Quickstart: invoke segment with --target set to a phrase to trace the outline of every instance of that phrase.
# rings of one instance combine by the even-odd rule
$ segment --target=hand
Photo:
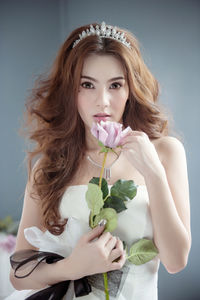
[[[113,236],[108,232],[103,233],[104,227],[106,226],[97,226],[92,230],[88,233],[82,236],[79,240],[76,246],[73,250],[69,258],[71,269],[73,271],[72,278],[74,280],[85,276],[94,274],[107,272],[113,270],[120,269],[124,264],[126,259],[126,255],[123,249],[123,245],[121,241],[117,238]],[[117,262],[113,261],[119,258]]]
[[[157,152],[154,145],[153,144],[149,139],[148,135],[145,133],[141,131],[132,131],[131,129],[129,135],[124,138],[122,146],[122,152],[132,165],[145,177],[149,175],[150,175],[152,171],[154,173],[163,168]]]

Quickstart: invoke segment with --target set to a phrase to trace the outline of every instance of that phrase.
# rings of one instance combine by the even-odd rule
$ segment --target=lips
[[[93,116],[96,122],[97,121],[98,122],[102,121],[106,122],[105,121],[109,120],[110,116],[109,114],[103,113],[99,113]]]
[[[101,113],[94,115],[94,117],[110,117],[110,115],[105,113]]]

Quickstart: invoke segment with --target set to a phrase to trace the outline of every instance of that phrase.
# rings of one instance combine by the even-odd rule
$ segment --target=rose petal
[[[108,124],[107,128],[108,136],[106,141],[106,145],[111,148],[114,148],[115,139],[116,137],[116,133],[113,122],[110,122],[110,124]]]
[[[100,121],[98,124],[94,123],[92,127],[91,132],[94,136],[106,146],[110,148],[115,148],[120,145],[122,144],[124,137],[128,135],[128,134],[131,129],[132,128],[128,127],[124,130],[122,130],[122,124],[115,122],[108,121],[104,122],[105,121]]]
[[[119,145],[121,145],[122,144],[125,137],[128,136],[128,135],[131,130],[131,129],[129,126],[121,132],[120,140]]]
[[[98,139],[99,135],[98,137],[98,128],[96,123],[93,123],[91,130],[91,132],[93,135],[94,136]]]
[[[116,123],[113,125],[115,126],[116,136],[115,141],[113,147],[114,148],[118,146],[120,142],[122,129],[122,124]]]
[[[105,145],[107,137],[108,137],[108,134],[104,129],[99,123],[97,123],[98,129],[98,140],[100,141]]]

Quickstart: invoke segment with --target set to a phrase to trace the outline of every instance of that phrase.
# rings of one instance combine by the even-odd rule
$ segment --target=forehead
[[[106,77],[110,77],[123,76],[124,74],[124,70],[121,62],[117,58],[112,55],[102,55],[92,54],[88,56],[85,59],[83,64],[82,75],[93,76],[93,77],[102,75]]]

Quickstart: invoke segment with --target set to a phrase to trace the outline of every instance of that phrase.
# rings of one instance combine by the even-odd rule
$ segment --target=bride
[[[66,288],[65,299],[75,299],[74,289],[79,279],[90,277],[92,289],[82,299],[105,299],[104,293],[99,283],[98,274],[105,272],[121,276],[115,292],[111,287],[111,299],[128,300],[157,300],[157,277],[160,260],[169,273],[177,273],[186,266],[191,244],[189,194],[187,167],[184,146],[177,138],[169,136],[168,121],[158,103],[159,90],[158,83],[143,61],[136,37],[126,30],[109,26],[103,23],[83,26],[74,30],[62,45],[51,71],[47,78],[39,80],[27,104],[27,126],[30,140],[35,142],[35,148],[28,153],[29,175],[24,198],[24,203],[10,278],[12,284],[16,290],[8,299],[24,299],[55,286],[61,282],[65,282]],[[97,141],[91,133],[92,124],[109,121],[123,124],[124,128],[130,126],[129,134],[124,138],[122,148],[118,148],[118,160],[113,152],[108,153],[106,168],[110,170],[109,184],[111,185],[119,179],[133,180],[139,186],[135,200],[128,204],[128,209],[119,214],[117,228],[113,233],[105,232],[106,220],[102,220],[98,226],[91,230],[88,225],[88,211],[84,197],[89,180],[93,177],[98,177],[104,154],[100,153]],[[128,265],[122,241],[128,245],[144,237],[152,239],[160,253],[152,260],[141,266]],[[44,261],[36,264],[45,250],[63,258],[50,264]],[[29,262],[17,270],[17,264],[27,258]],[[52,291],[51,297],[42,299],[62,299]],[[35,253],[37,254],[34,261],[29,258]]]

